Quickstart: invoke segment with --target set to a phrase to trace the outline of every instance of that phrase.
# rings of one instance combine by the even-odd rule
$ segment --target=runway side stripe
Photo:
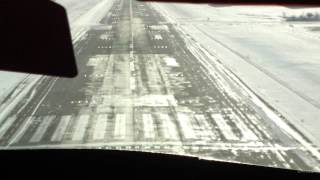
[[[19,142],[29,128],[31,124],[32,124],[35,119],[35,117],[33,116],[29,116],[25,118],[26,120],[25,124],[21,127],[23,128],[20,127],[16,133],[18,134],[18,135],[14,137],[13,141],[10,143],[8,144],[10,145],[14,143],[15,143]]]
[[[4,134],[5,135],[9,128],[10,128],[17,118],[17,116],[14,116],[10,117],[1,125],[0,130],[0,139],[3,138]]]

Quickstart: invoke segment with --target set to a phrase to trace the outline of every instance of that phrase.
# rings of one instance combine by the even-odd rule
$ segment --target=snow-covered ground
[[[83,15],[85,14],[93,7],[103,0],[89,0],[91,1],[85,0],[58,0],[55,2],[66,8],[68,15],[68,16],[70,23],[73,23]]]
[[[192,18],[204,19],[208,17],[215,21],[236,22],[240,22],[242,21],[246,22],[251,21],[281,21],[284,15],[287,16],[298,16],[302,14],[313,13],[320,13],[320,8],[294,8],[279,6],[219,6],[203,4],[195,4],[173,3],[155,3],[160,7],[164,8],[171,16],[181,20],[186,20]]]
[[[207,5],[173,4],[164,4],[160,3],[153,6],[167,16],[173,23],[177,23],[179,27],[197,42],[203,46],[211,53],[219,57],[219,59],[248,85],[261,97],[278,110],[310,139],[318,145],[320,145],[320,109],[320,34],[306,28],[309,26],[315,27],[320,25],[320,22],[286,22],[283,17],[283,14],[299,15],[309,12],[320,12],[320,8],[302,9],[294,9],[283,7],[256,7],[248,6],[214,7]]]
[[[67,9],[69,21],[71,22],[71,24],[81,17],[81,15],[83,15],[88,12],[89,9],[96,4],[102,0],[92,0],[88,1],[78,0],[59,0],[56,2],[62,5]],[[0,71],[0,102],[2,102],[7,95],[16,87],[18,83],[22,81],[29,74],[23,73],[18,73],[12,72]]]
[[[60,4],[66,8],[68,15],[69,22],[71,27],[71,31],[72,37],[74,42],[78,40],[88,29],[91,25],[99,24],[98,23],[110,9],[114,1],[115,0],[61,0],[55,1]]]
[[[21,73],[17,73],[9,72],[0,71],[0,102],[2,102],[11,91],[12,89],[16,87],[19,82],[25,77],[26,77],[26,74]]]

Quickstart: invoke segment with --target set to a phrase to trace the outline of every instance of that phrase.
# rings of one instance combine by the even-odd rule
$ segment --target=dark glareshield
[[[164,2],[173,2],[192,3],[204,3],[217,4],[236,5],[274,5],[293,6],[320,6],[320,0],[139,0],[141,1],[145,1]]]
[[[54,76],[73,77],[77,75],[77,70],[70,31],[66,12],[63,7],[53,2],[46,0],[20,1],[7,0],[0,0],[0,33],[1,37],[0,54],[0,70],[50,75]]]

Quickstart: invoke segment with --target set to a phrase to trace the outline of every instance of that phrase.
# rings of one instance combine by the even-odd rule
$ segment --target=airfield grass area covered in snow
[[[292,8],[277,6],[223,6],[180,4],[154,3],[154,8],[164,14],[168,20],[187,34],[186,38],[190,37],[219,59],[222,63],[234,73],[256,93],[288,119],[291,123],[316,144],[320,146],[320,132],[318,132],[320,112],[320,70],[320,34],[316,31],[311,31],[309,27],[320,27],[320,22],[316,21],[287,21],[286,16],[304,16],[309,13],[315,14],[320,12],[320,8]]]

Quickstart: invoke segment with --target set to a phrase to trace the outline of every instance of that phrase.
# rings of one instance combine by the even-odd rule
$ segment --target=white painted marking
[[[130,77],[130,88],[133,92],[136,88],[136,81],[134,77]]]
[[[234,114],[232,115],[233,119],[236,123],[235,123],[237,127],[238,127],[241,132],[241,133],[243,136],[241,140],[248,141],[246,140],[252,141],[256,141],[260,139],[250,130],[248,126],[244,124],[244,122],[236,115]]]
[[[167,66],[178,67],[179,67],[179,65],[176,60],[175,58],[170,57],[166,57],[162,60],[164,60]]]
[[[106,131],[107,126],[108,116],[107,114],[102,114],[98,115],[96,124],[95,125],[93,137],[93,140],[100,140],[104,139]]]
[[[152,25],[150,26],[149,26],[151,30],[160,31],[169,31],[169,29],[167,25]]]
[[[168,106],[172,107],[173,106],[177,106],[177,102],[174,96],[172,95],[146,95],[139,97],[135,99],[134,106],[143,106],[156,107],[160,107],[160,106],[164,107]]]
[[[103,33],[100,37],[101,40],[108,40],[109,38],[108,34],[106,32],[104,35]]]
[[[276,155],[278,159],[285,167],[286,168],[288,169],[292,168],[288,162],[278,150],[274,151],[274,152]]]
[[[211,114],[211,116],[215,121],[219,128],[219,129],[227,140],[239,140],[239,139],[234,133],[231,128],[226,122],[226,121],[222,116],[221,114]]]
[[[143,123],[143,128],[144,134],[144,138],[148,139],[152,139],[155,138],[154,122],[152,121],[154,121],[151,115],[152,114],[144,114],[142,115]]]
[[[67,116],[62,116],[62,117],[53,135],[51,139],[51,141],[62,141],[62,139],[69,124],[71,120],[72,115],[65,115]]]
[[[196,118],[200,125],[201,131],[200,130],[201,136],[209,137],[211,139],[216,139],[216,137],[213,131],[213,129],[211,125],[209,124],[207,120],[203,114],[196,114],[195,117]]]
[[[196,137],[196,135],[194,131],[192,126],[190,117],[187,115],[182,113],[178,113],[177,115],[179,124],[180,124],[183,135],[186,139],[195,139]]]
[[[46,132],[49,126],[55,117],[56,116],[45,116],[45,117],[41,119],[39,118],[41,121],[41,122],[36,131],[33,135],[30,140],[30,142],[35,143],[41,141],[41,140]]]
[[[126,136],[126,118],[125,114],[117,114],[115,119],[115,123],[114,136],[116,139],[124,139]]]
[[[24,124],[15,136],[11,139],[6,147],[7,148],[9,148],[13,143],[18,142],[25,132],[26,130],[30,125],[33,120],[33,116],[40,106],[49,93],[53,87],[55,83],[58,79],[59,78],[55,78],[47,91],[44,95],[40,100],[36,107],[34,109],[31,114],[31,116],[29,116]]]
[[[0,139],[5,135],[9,128],[10,128],[17,118],[16,116],[11,116],[13,117],[10,117],[1,125],[0,130]]]
[[[135,71],[135,65],[133,61],[132,60],[129,64],[130,68],[130,71],[133,72]]]
[[[161,35],[160,34],[156,34],[155,36],[154,34],[154,39],[157,40],[162,40],[163,39]]]
[[[75,141],[79,141],[83,140],[87,127],[87,126],[89,122],[90,116],[88,115],[80,115],[73,133],[74,133],[72,137],[72,140]]]
[[[160,114],[160,116],[159,116],[161,120],[162,126],[162,133],[164,138],[167,139],[171,139],[175,140],[179,139],[178,136],[179,138],[176,126],[172,121],[169,116],[168,114]]]
[[[131,33],[131,42],[130,47],[131,49],[130,54],[130,58],[133,58],[134,46],[134,40],[133,36],[134,38],[133,23],[133,11],[132,4],[132,0],[130,0],[130,17]]]

